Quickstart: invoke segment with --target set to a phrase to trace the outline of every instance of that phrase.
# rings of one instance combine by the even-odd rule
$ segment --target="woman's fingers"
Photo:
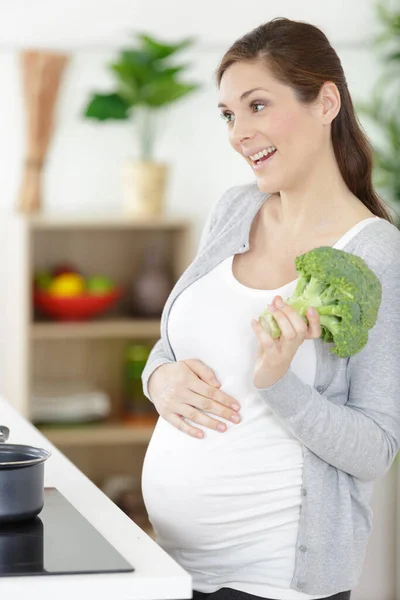
[[[180,430],[194,437],[204,437],[197,434],[202,431],[193,425],[198,424],[204,427],[218,431],[223,432],[227,430],[226,424],[207,413],[212,413],[226,420],[236,424],[240,422],[240,416],[237,414],[240,407],[235,399],[222,391],[209,385],[201,380],[197,378],[190,382],[191,390],[187,385],[183,386],[181,390],[176,390],[175,393],[169,393],[166,399],[165,408],[163,417]],[[238,409],[232,409],[231,405],[236,405]],[[187,418],[191,423],[186,422]]]
[[[167,419],[174,427],[187,434],[193,437],[200,438],[204,437],[204,432],[200,429],[194,427],[185,421],[184,417],[179,415],[175,413],[171,413]]]
[[[284,302],[280,296],[275,296],[272,305],[267,306],[272,313],[282,331],[283,336],[289,340],[294,340],[298,336],[302,336],[306,339],[318,338],[321,334],[321,329],[319,315],[311,306],[307,309],[306,314],[308,325],[304,320],[292,306]],[[316,312],[313,315],[313,309]]]
[[[226,420],[236,423],[240,422],[240,417],[237,411],[229,408],[208,396],[204,396],[192,390],[187,390],[184,397],[176,396],[176,406],[173,410],[193,422],[203,425],[208,428],[221,431],[226,431],[226,425],[217,419],[214,419],[209,413],[214,414]],[[210,393],[214,398],[218,397],[221,391],[211,388]],[[208,387],[205,385],[207,391]]]
[[[189,391],[193,392],[197,395],[196,402],[196,406],[207,412],[210,412],[228,419],[240,409],[240,406],[237,400],[222,390],[211,386],[199,379],[196,379],[190,382]]]
[[[320,322],[320,318],[318,312],[313,308],[311,307],[307,309],[306,315],[309,323],[308,333],[307,331],[306,339],[311,339],[320,338],[322,331]]]
[[[179,414],[186,419],[192,422],[217,431],[224,432],[227,428],[226,424],[219,420],[214,418],[208,414],[207,414],[201,409],[195,407],[194,404],[197,403],[197,399],[194,398],[195,394],[193,394],[193,399],[185,400],[185,402],[180,401],[179,410]],[[240,419],[236,413],[235,415],[237,417]]]
[[[307,326],[306,324],[294,308],[285,303],[280,307],[275,298],[274,301],[271,305],[268,305],[268,310],[272,313],[282,332],[282,337],[293,342],[300,334],[304,336],[307,330]]]
[[[196,428],[193,424],[195,423],[222,433],[227,430],[226,424],[221,421],[212,418],[193,406],[184,402],[180,402],[179,407],[180,415],[175,412],[171,412],[168,419],[172,424],[182,431],[194,437],[203,437],[204,433],[203,430]],[[186,422],[187,418],[191,423]]]

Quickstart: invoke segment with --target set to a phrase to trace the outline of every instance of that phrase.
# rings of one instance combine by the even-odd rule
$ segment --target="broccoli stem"
[[[307,308],[312,306],[318,309],[322,304],[320,297],[322,293],[326,288],[326,284],[315,277],[311,277],[309,281],[305,276],[301,276],[293,294],[287,301],[299,314],[300,316],[305,317]]]
[[[330,305],[326,305],[319,307],[318,311],[321,325],[323,325],[330,331],[333,336],[335,335],[341,325],[342,320],[341,309],[340,305],[332,304]]]
[[[334,337],[339,328],[342,320],[334,316],[322,315],[320,313],[320,322],[321,326],[324,326],[332,335]]]

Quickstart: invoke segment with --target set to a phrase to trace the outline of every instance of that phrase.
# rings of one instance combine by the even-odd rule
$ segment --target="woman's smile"
[[[263,157],[255,162],[250,159],[252,164],[253,169],[256,171],[260,170],[266,167],[267,163],[270,163],[277,151],[276,148],[274,151]]]

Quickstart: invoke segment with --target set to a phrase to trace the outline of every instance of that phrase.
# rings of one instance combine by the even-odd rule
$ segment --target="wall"
[[[273,3],[263,3],[249,10],[239,1],[213,3],[208,9],[203,3],[200,11],[193,17],[193,6],[182,1],[147,3],[125,0],[52,2],[38,1],[32,3],[14,0],[0,6],[0,71],[3,83],[0,104],[1,131],[0,156],[3,167],[0,180],[0,212],[13,209],[20,178],[25,140],[24,119],[17,49],[29,46],[55,48],[71,52],[71,60],[63,83],[57,110],[57,127],[48,158],[44,182],[44,208],[51,211],[114,211],[121,207],[120,166],[124,158],[137,156],[137,148],[133,127],[124,122],[98,124],[83,118],[81,114],[91,90],[105,91],[113,82],[105,67],[134,30],[147,30],[170,41],[193,35],[198,41],[196,47],[181,54],[177,60],[191,64],[185,79],[203,83],[203,90],[170,107],[161,117],[162,134],[156,146],[156,158],[170,162],[171,168],[166,201],[169,212],[179,213],[183,211],[194,218],[200,225],[211,205],[227,187],[253,179],[249,166],[227,143],[227,127],[216,108],[218,93],[211,78],[224,51],[233,40],[260,23],[276,16],[308,20],[323,28],[340,55],[354,100],[367,97],[378,68],[368,46],[374,20],[371,1],[348,2],[335,0],[297,2],[281,1],[277,12]]]
[[[370,46],[375,17],[372,0],[308,0],[304,2],[280,0],[278,10],[276,2],[245,3],[239,0],[195,3],[181,0],[142,2],[131,0],[35,0],[3,0],[0,7],[0,69],[2,88],[0,99],[0,217],[13,210],[21,172],[25,139],[21,84],[18,69],[18,50],[27,47],[51,48],[71,52],[71,59],[62,87],[56,115],[57,129],[51,146],[44,178],[43,203],[45,211],[60,212],[91,211],[112,212],[121,208],[120,167],[125,158],[137,156],[137,149],[133,128],[126,123],[98,125],[83,119],[80,115],[91,90],[105,90],[112,82],[104,66],[135,30],[145,31],[169,41],[175,41],[193,35],[199,40],[195,47],[180,54],[178,60],[191,65],[184,79],[202,82],[203,90],[172,106],[160,119],[163,129],[157,144],[155,158],[168,161],[171,166],[166,198],[167,212],[177,214],[184,213],[196,222],[196,243],[203,223],[211,206],[227,187],[254,180],[249,167],[228,145],[226,127],[216,107],[218,94],[211,78],[225,49],[238,37],[261,23],[277,16],[309,21],[323,29],[338,52],[346,73],[349,87],[355,101],[368,98],[379,68]],[[393,470],[376,484],[372,504],[376,516],[361,583],[352,594],[352,600],[395,600],[395,474]],[[1,339],[4,353],[7,343]]]

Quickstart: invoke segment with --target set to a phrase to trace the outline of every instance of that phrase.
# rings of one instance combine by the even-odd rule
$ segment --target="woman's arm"
[[[141,377],[143,390],[143,394],[151,401],[150,395],[148,389],[148,382],[150,377],[157,368],[162,365],[169,363],[176,362],[173,358],[169,358],[169,357],[163,343],[162,339],[160,338],[153,347],[149,355],[145,366],[142,372]]]
[[[365,481],[372,480],[383,475],[389,470],[400,447],[400,261],[397,256],[381,276],[382,299],[376,324],[370,331],[367,344],[359,353],[349,358],[348,365],[349,398],[346,405],[336,405],[303,381],[290,370],[273,385],[259,391],[260,395],[291,432],[314,453],[331,465]]]

